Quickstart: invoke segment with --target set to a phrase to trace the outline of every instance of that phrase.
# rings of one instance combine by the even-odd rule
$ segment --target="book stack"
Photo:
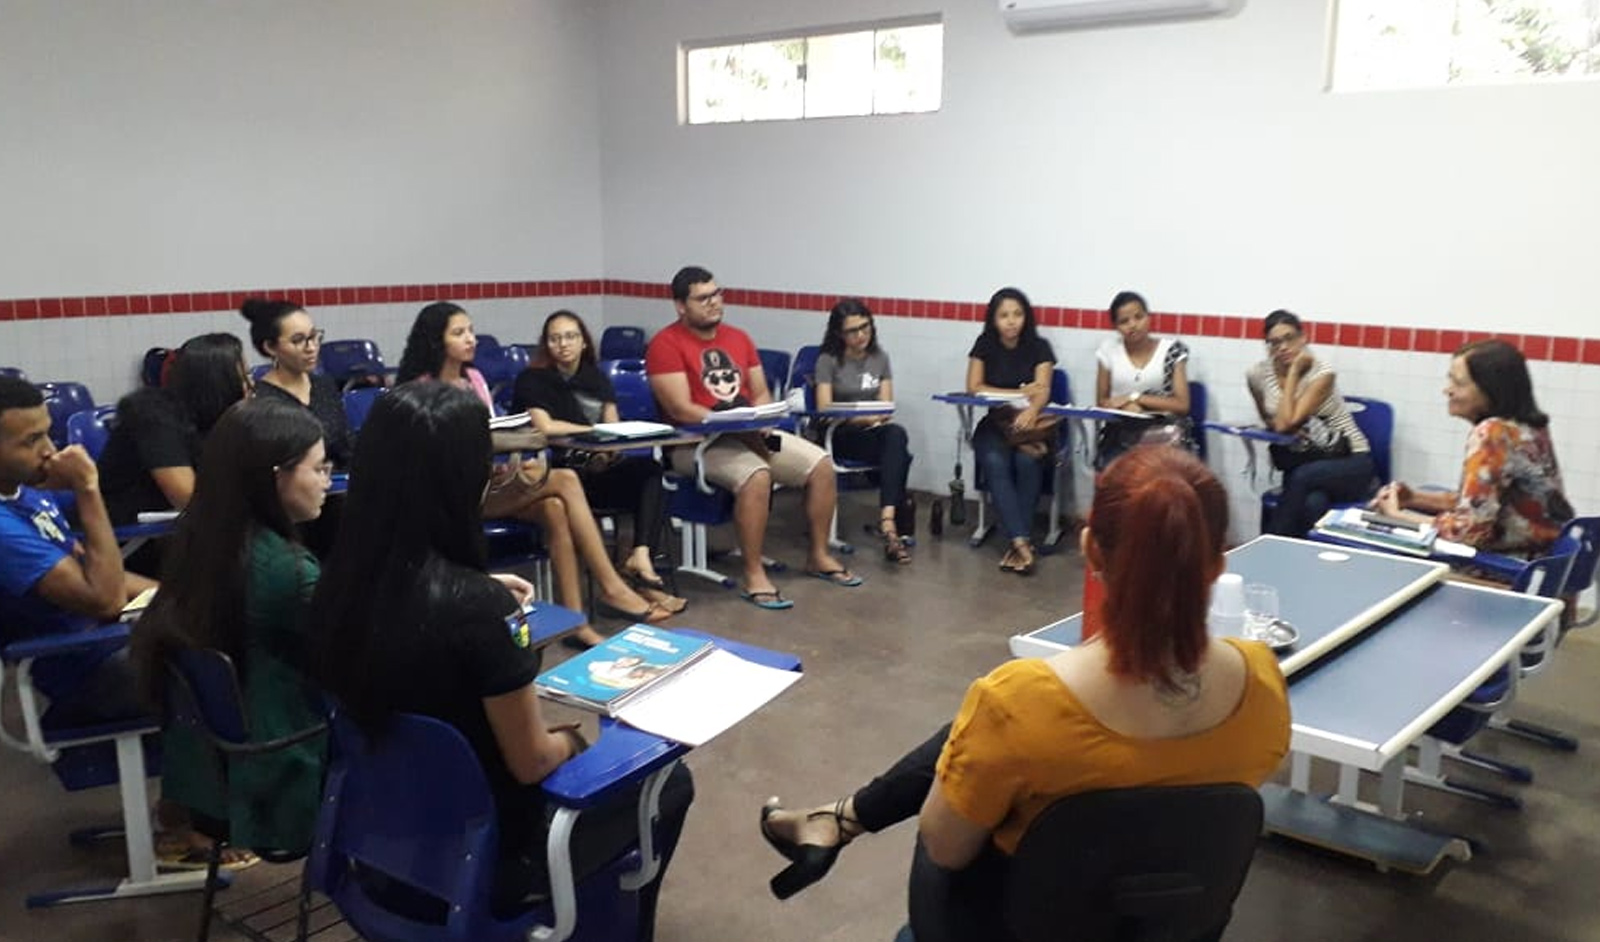
[[[539,675],[535,684],[540,696],[616,718],[636,728],[693,746],[699,746],[754,712],[800,678],[799,672],[775,669],[748,661],[717,647],[713,642],[637,623],[589,651]]]
[[[1318,522],[1314,530],[1333,538],[1361,543],[1387,551],[1425,557],[1432,555],[1438,536],[1437,530],[1431,525],[1374,513],[1357,508],[1330,510]]]

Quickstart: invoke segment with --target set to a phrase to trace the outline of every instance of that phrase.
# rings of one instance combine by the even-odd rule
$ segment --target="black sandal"
[[[882,540],[884,556],[889,561],[901,564],[907,564],[912,560],[904,538],[898,535],[893,521],[886,519],[880,522],[879,536]]]
[[[760,829],[763,837],[775,850],[792,863],[770,879],[769,887],[776,899],[785,900],[826,876],[837,859],[841,849],[857,835],[846,830],[846,823],[853,825],[859,834],[862,830],[860,822],[844,813],[845,799],[841,799],[831,808],[807,813],[805,820],[822,817],[833,817],[840,842],[828,846],[799,843],[777,836],[768,828],[768,817],[782,808],[774,797],[762,807],[760,815]]]

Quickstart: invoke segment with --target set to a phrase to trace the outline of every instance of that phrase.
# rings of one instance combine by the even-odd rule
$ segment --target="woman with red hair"
[[[1105,581],[1101,631],[1095,638],[1047,659],[1020,659],[1005,663],[971,686],[954,721],[853,795],[811,811],[784,811],[772,800],[761,810],[762,835],[793,863],[771,881],[774,893],[784,899],[825,875],[845,843],[864,831],[877,831],[918,814],[921,840],[931,861],[958,874],[952,904],[998,938],[1005,930],[984,908],[1002,898],[992,891],[1031,821],[1057,799],[1073,793],[1140,786],[1237,782],[1256,786],[1273,774],[1289,746],[1289,713],[1285,682],[1273,652],[1259,642],[1208,637],[1206,622],[1211,585],[1223,571],[1228,502],[1222,484],[1193,456],[1177,449],[1140,445],[1112,463],[1097,485],[1091,516],[1081,539],[1085,560]]]

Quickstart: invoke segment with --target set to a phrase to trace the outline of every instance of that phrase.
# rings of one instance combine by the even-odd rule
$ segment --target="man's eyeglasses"
[[[573,330],[572,332],[552,333],[547,335],[547,342],[553,345],[557,345],[569,343],[576,343],[582,341],[582,334]]]
[[[873,325],[870,322],[853,327],[843,328],[841,332],[843,336],[854,336],[866,333],[872,330]]]
[[[1294,333],[1266,339],[1265,343],[1267,348],[1271,350],[1282,348],[1300,339],[1302,334]]]
[[[688,300],[701,304],[708,304],[714,301],[720,302],[723,298],[725,289],[719,288],[713,291],[697,295],[691,295]]]
[[[317,329],[309,333],[291,335],[287,340],[287,344],[304,349],[313,346],[320,346],[323,342],[325,335],[325,330]]]

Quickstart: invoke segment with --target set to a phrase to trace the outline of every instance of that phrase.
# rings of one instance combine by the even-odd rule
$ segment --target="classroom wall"
[[[913,486],[942,489],[956,459],[953,415],[925,395],[960,385],[980,303],[1002,284],[1021,285],[1045,311],[1048,335],[1081,400],[1092,393],[1095,348],[1106,336],[1102,308],[1120,288],[1140,289],[1159,312],[1157,329],[1187,337],[1195,353],[1189,374],[1210,384],[1213,418],[1244,420],[1253,413],[1241,376],[1260,356],[1259,317],[1285,306],[1318,323],[1317,348],[1338,367],[1343,391],[1391,400],[1398,409],[1396,472],[1409,479],[1453,484],[1467,428],[1446,415],[1440,392],[1450,350],[1476,334],[1506,333],[1532,354],[1540,399],[1551,413],[1569,490],[1580,509],[1600,507],[1600,437],[1582,409],[1600,394],[1600,334],[1592,289],[1588,209],[1600,204],[1599,82],[1333,95],[1324,91],[1327,3],[1317,0],[1252,0],[1233,18],[1023,36],[1008,34],[992,2],[928,5],[909,0],[795,5],[707,0],[606,2],[601,33],[606,276],[660,284],[686,261],[706,265],[750,302],[729,311],[762,345],[790,349],[819,339],[827,305],[840,294],[864,294],[886,317],[880,335],[895,359],[897,396],[917,454]],[[692,127],[677,124],[676,43],[921,13],[940,10],[946,27],[944,108],[934,115]],[[1255,533],[1256,497],[1239,443],[1212,437],[1212,464],[1229,477],[1238,536]],[[667,301],[610,297],[605,310],[610,322],[661,323],[672,313]]]
[[[0,360],[42,379],[81,378],[104,400],[131,388],[140,351],[210,329],[243,330],[232,310],[247,290],[301,298],[333,336],[371,336],[394,358],[419,303],[442,296],[465,301],[483,329],[509,341],[531,340],[544,313],[568,305],[595,322],[661,324],[672,315],[658,288],[685,261],[709,265],[736,293],[729,314],[762,344],[791,350],[820,336],[825,308],[840,293],[864,294],[880,313],[915,451],[914,487],[942,489],[956,457],[953,415],[925,396],[959,384],[981,304],[1002,283],[1028,289],[1081,399],[1091,390],[1103,303],[1124,286],[1147,293],[1161,329],[1191,341],[1191,375],[1211,384],[1213,419],[1249,416],[1240,374],[1261,352],[1255,328],[1263,312],[1285,305],[1308,317],[1346,392],[1387,397],[1400,409],[1396,469],[1409,480],[1451,481],[1466,428],[1445,416],[1439,392],[1449,350],[1474,334],[1507,333],[1529,350],[1576,504],[1600,507],[1600,437],[1579,410],[1600,395],[1600,335],[1586,281],[1585,210],[1600,204],[1597,82],[1338,95],[1323,92],[1326,4],[1317,0],[1253,0],[1228,19],[1012,37],[988,1],[937,8],[902,0],[801,5],[700,0],[281,1],[269,4],[0,1],[0,327]],[[676,124],[677,43],[936,11],[947,23],[945,108],[933,115],[691,128]],[[1237,442],[1212,440],[1212,460],[1233,487],[1238,535],[1254,533],[1254,495]]]
[[[415,293],[389,289],[422,284],[443,295],[453,286],[555,282],[553,288],[490,290],[489,298],[580,294],[558,283],[601,275],[599,102],[593,58],[596,22],[584,0],[277,0],[261,3],[0,0],[0,320],[0,362],[24,367],[36,379],[84,378],[98,397],[113,397],[132,385],[135,353],[215,327],[242,331],[244,321],[227,313],[243,290],[308,297],[331,336],[373,336],[394,359],[417,307]],[[501,320],[499,300],[479,314],[503,333],[522,321]],[[318,288],[356,286],[328,305]],[[522,312],[529,318],[546,312],[543,300]]]

